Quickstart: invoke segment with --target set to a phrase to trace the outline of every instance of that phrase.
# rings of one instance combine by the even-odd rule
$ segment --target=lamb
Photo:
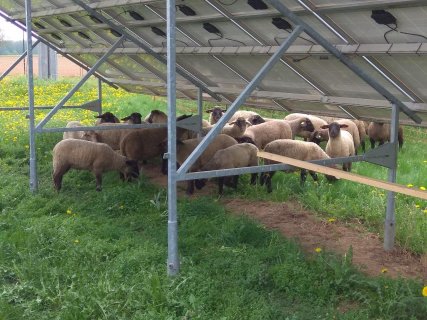
[[[204,151],[191,167],[189,171],[192,172],[200,171],[200,170],[214,155],[218,150],[224,149],[233,145],[238,144],[236,140],[229,136],[224,134],[220,134],[213,139],[213,140],[207,147]],[[200,143],[201,139],[197,138],[195,139],[190,139],[182,141],[178,139],[177,143],[176,160],[179,165],[183,165],[182,164]],[[187,183],[187,188],[186,193],[190,195],[194,193],[194,181],[190,179]],[[197,189],[201,187],[201,182],[196,182]]]
[[[346,124],[347,126],[348,127],[343,127],[342,129],[350,133],[352,137],[354,145],[355,152],[357,155],[357,150],[361,143],[360,142],[360,133],[358,129],[356,124],[351,120],[347,119],[337,119],[335,122],[339,124]],[[329,138],[329,131],[326,129],[325,129],[318,131],[314,131],[311,135],[309,140],[318,144],[322,141],[327,141]],[[362,148],[364,151],[363,147]]]
[[[369,126],[368,127],[368,134],[371,144],[371,148],[375,148],[375,144],[378,140],[380,146],[381,145],[385,143],[383,142],[390,141],[390,126],[391,125],[380,122],[370,122]],[[401,149],[403,145],[404,140],[403,137],[403,128],[399,125],[398,132],[398,137],[399,149]]]
[[[307,142],[299,140],[281,139],[270,142],[265,148],[264,151],[296,159],[305,161],[329,159],[330,158],[322,148],[313,142]],[[271,181],[275,171],[263,173],[262,172],[260,181],[262,186],[265,182],[267,188],[267,192],[272,192]],[[307,174],[307,170],[301,169],[300,179],[302,185],[306,180]],[[309,171],[314,181],[318,180],[317,174],[313,171]],[[266,159],[264,164],[274,164],[278,162],[272,160]],[[335,177],[326,175],[326,178],[331,181],[336,179]]]
[[[144,121],[150,123],[166,123],[167,121],[167,115],[163,112],[159,110],[153,110],[145,117]]]
[[[292,131],[290,126],[288,122],[283,120],[273,120],[271,121],[250,127],[246,129],[246,130],[242,137],[236,139],[239,143],[248,142],[256,145],[259,149],[263,149],[269,142],[279,139],[292,139]]]
[[[75,139],[65,139],[56,144],[53,150],[53,182],[56,190],[60,191],[62,184],[62,178],[70,169],[85,170],[91,171],[96,176],[96,190],[101,192],[102,186],[102,173],[109,171],[119,171],[122,179],[127,180],[133,177],[137,178],[139,175],[138,167],[136,161],[129,160],[125,157],[120,155],[115,152],[107,144]]]
[[[167,128],[163,127],[164,128],[146,128],[133,130],[123,137],[120,143],[120,150],[123,155],[133,160],[144,161],[162,155],[163,147],[162,143],[167,137]],[[177,127],[177,138],[180,139],[183,135],[187,134],[187,129]],[[189,115],[184,115],[177,118],[177,121],[190,117]]]
[[[129,124],[141,124],[142,122],[142,116],[141,114],[137,112],[133,112],[128,116],[124,118],[120,119],[123,121]]]
[[[120,121],[113,113],[109,112],[106,112],[104,113],[94,117],[97,118],[95,125],[98,125],[102,123],[120,123]]]
[[[258,148],[252,144],[246,143],[239,144],[233,145],[224,149],[218,150],[214,155],[201,169],[201,171],[205,171],[236,168],[254,166],[258,166],[258,158],[257,156]],[[218,180],[219,194],[222,195],[223,193],[224,177],[219,177]],[[233,183],[232,187],[236,189],[238,181],[238,176],[233,176]],[[256,183],[257,174],[253,173],[251,176],[251,185]],[[202,184],[199,183],[195,185],[203,188],[205,180],[201,180]]]
[[[222,116],[225,111],[226,113],[226,109],[221,109],[221,107],[217,106],[214,107],[214,108],[206,110],[207,113],[210,113],[209,122],[212,126],[213,125],[219,121],[219,120]]]
[[[328,155],[332,158],[339,157],[347,157],[355,155],[355,149],[352,135],[347,131],[341,130],[341,128],[346,128],[349,126],[346,124],[340,124],[336,122],[332,122],[331,124],[322,126],[321,129],[329,129],[329,139],[325,150]],[[343,167],[342,167],[344,171],[351,171],[351,162],[343,163]]]
[[[324,120],[316,116],[300,113],[292,113],[283,118],[286,120],[293,120],[301,117],[305,117],[310,119],[314,127],[314,130],[319,131],[322,125],[327,125],[328,123]],[[302,131],[297,135],[305,139],[306,140],[310,138],[311,132],[307,131]]]

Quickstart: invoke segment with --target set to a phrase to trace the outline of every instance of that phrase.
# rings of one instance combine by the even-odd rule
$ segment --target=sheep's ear
[[[183,145],[184,144],[182,140],[177,139],[176,142],[177,145]]]
[[[226,109],[225,109],[220,110],[224,113],[228,110]]]
[[[328,129],[329,127],[329,125],[323,125],[319,128],[324,129]]]
[[[234,121],[227,124],[232,125],[236,124],[236,121]]]
[[[127,117],[121,119],[122,121],[126,121],[130,119],[131,116],[127,116]]]
[[[251,126],[253,124],[247,120],[245,121],[247,125]]]
[[[205,113],[210,113],[214,110],[211,109],[209,109],[205,111],[207,112]]]
[[[94,118],[103,118],[103,117],[102,113],[101,115],[94,116]]]
[[[349,126],[346,124],[342,124],[341,123],[340,128],[346,128]]]

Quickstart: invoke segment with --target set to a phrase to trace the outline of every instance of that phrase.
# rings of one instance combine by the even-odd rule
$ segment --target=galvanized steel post
[[[168,110],[168,248],[167,271],[169,276],[173,276],[178,274],[179,270],[178,241],[177,208],[177,184],[176,161],[176,46],[176,32],[175,25],[176,21],[175,8],[175,0],[167,0],[167,78]]]
[[[198,135],[196,135],[200,138],[202,136],[203,118],[203,91],[199,86],[197,94],[198,112],[199,119],[198,128]]]
[[[98,114],[101,114],[102,112],[102,83],[101,79],[98,78],[98,97],[100,108],[99,106]]]
[[[30,162],[30,191],[35,193],[38,189],[37,167],[36,150],[35,123],[34,100],[34,89],[33,66],[33,51],[31,31],[32,26],[31,21],[31,0],[26,0],[25,4],[27,36],[26,40],[27,44],[27,64],[28,72],[27,76],[28,82],[29,110],[29,140]]]
[[[384,238],[384,248],[386,251],[390,251],[393,249],[395,237],[395,193],[390,190],[387,194],[387,203],[385,223]],[[394,104],[392,104],[392,111],[390,129],[390,142],[394,148],[392,154],[391,154],[393,165],[389,170],[388,177],[388,181],[394,183],[396,182],[397,164],[398,142],[399,118],[399,108]]]

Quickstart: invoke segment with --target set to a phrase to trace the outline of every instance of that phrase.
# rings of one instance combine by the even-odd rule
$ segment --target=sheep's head
[[[313,132],[315,130],[314,126],[312,122],[309,118],[305,118],[300,124],[302,130],[310,132]]]
[[[224,113],[225,111],[226,113],[226,109],[221,109],[221,108],[217,106],[211,109],[205,111],[211,114],[211,118],[212,120],[211,124],[217,123]]]
[[[264,118],[263,118],[259,115],[253,115],[249,117],[248,120],[252,125],[257,125],[265,122]]]
[[[336,122],[332,122],[331,124],[321,126],[322,129],[328,129],[329,133],[329,135],[331,138],[335,138],[339,136],[340,134],[340,129],[342,128],[346,128],[349,126],[345,124],[340,124]]]
[[[138,178],[139,176],[139,170],[137,161],[133,160],[126,160],[125,163],[126,165],[122,172],[121,172],[123,176],[123,180],[128,181],[132,180],[132,178]]]
[[[132,114],[126,117],[121,119],[121,120],[129,123],[130,124],[140,124],[142,123],[141,118],[142,120],[142,115],[140,113],[136,112],[132,113],[130,113]]]
[[[235,140],[239,143],[252,143],[250,144],[256,145],[253,139],[249,137],[245,136],[241,136],[243,137],[236,137]]]
[[[317,144],[318,144],[323,141],[327,141],[329,138],[329,134],[328,130],[316,130],[318,131],[314,131],[311,133],[309,141],[313,142]]]
[[[84,131],[84,132],[81,138],[83,140],[95,142],[99,142],[99,138],[98,134],[94,131],[92,130],[88,130],[90,131]]]
[[[167,115],[163,112],[159,110],[152,110],[150,113],[144,120],[145,121],[149,123],[162,123],[167,121]]]
[[[119,120],[113,113],[109,112],[106,112],[104,113],[94,117],[100,119],[100,123],[117,123],[121,122]]]
[[[197,179],[193,182],[195,182],[195,187],[199,190],[203,188],[206,184],[208,179]]]
[[[236,125],[238,126],[240,130],[245,131],[247,127],[251,125],[251,123],[244,118],[243,117],[239,117],[234,121],[229,123],[229,125]]]

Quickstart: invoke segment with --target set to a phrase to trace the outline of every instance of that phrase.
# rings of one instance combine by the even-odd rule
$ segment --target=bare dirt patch
[[[252,201],[244,199],[222,199],[221,202],[234,214],[243,214],[256,220],[271,229],[278,230],[287,238],[295,239],[306,252],[314,253],[315,248],[319,247],[323,250],[335,252],[344,255],[352,245],[353,252],[353,264],[360,268],[362,272],[372,276],[378,276],[386,269],[385,275],[396,277],[400,276],[421,279],[427,282],[427,255],[417,256],[397,246],[392,252],[384,252],[383,244],[378,235],[366,231],[362,225],[347,225],[339,221],[329,222],[325,219],[321,219],[302,207],[299,203],[292,201],[281,203],[261,201]],[[167,177],[161,174],[158,166],[148,165],[143,168],[143,172],[153,183],[167,187]],[[203,190],[195,192],[195,196],[203,194],[213,194],[217,192],[216,184],[210,182]],[[178,192],[179,196],[185,196],[185,182],[178,182]]]

